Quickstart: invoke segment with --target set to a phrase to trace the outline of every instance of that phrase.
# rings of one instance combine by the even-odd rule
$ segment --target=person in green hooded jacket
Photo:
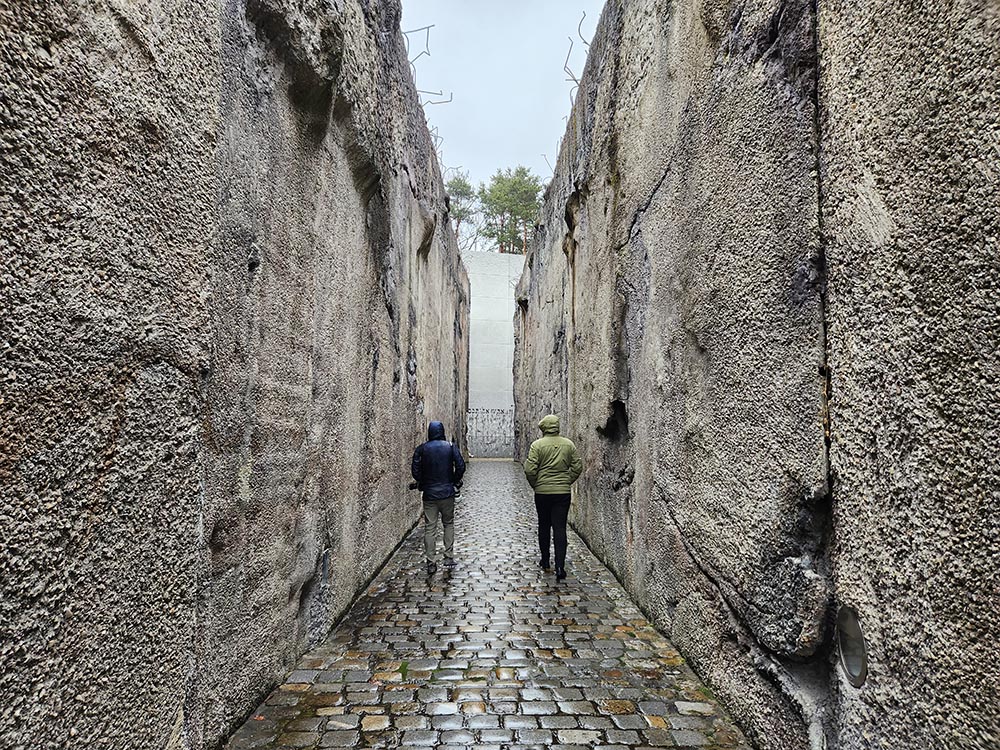
[[[550,566],[550,537],[555,540],[555,563],[557,579],[564,579],[567,542],[566,526],[571,499],[571,487],[581,474],[583,466],[575,445],[571,440],[560,435],[560,425],[558,415],[547,415],[538,424],[542,437],[532,443],[524,467],[527,480],[535,492],[535,503],[538,516],[538,536],[541,555],[540,566],[547,570]]]

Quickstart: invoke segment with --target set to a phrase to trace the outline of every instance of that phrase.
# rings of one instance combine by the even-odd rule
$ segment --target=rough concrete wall
[[[0,587],[0,745],[7,747],[212,747],[244,716],[308,643],[323,634],[417,516],[417,495],[405,492],[409,455],[428,418],[442,418],[464,435],[469,285],[449,228],[441,180],[398,35],[399,2],[231,2],[222,7],[186,2],[130,4],[102,1],[0,5],[0,217],[2,362],[0,366]]]
[[[805,747],[808,731],[798,703],[814,700],[806,680],[822,679],[826,668],[827,567],[822,538],[827,520],[823,423],[823,336],[819,276],[812,50],[813,19],[808,2],[683,5],[634,0],[608,3],[599,27],[520,292],[522,315],[516,394],[520,451],[537,433],[533,425],[550,407],[563,414],[570,438],[579,442],[587,466],[575,494],[574,523],[731,708],[762,748]]]
[[[604,10],[519,292],[515,389],[518,452],[523,456],[539,415],[556,410],[585,454],[586,469],[574,496],[574,524],[709,681],[761,748],[916,746],[983,748],[996,741],[995,660],[997,590],[986,571],[996,565],[996,462],[984,454],[995,397],[986,387],[996,364],[996,223],[995,179],[986,155],[994,148],[997,33],[993,8],[967,3],[922,22],[916,10],[856,9],[821,3],[824,67],[818,92],[816,19],[810,2],[716,2],[685,5],[642,0],[611,0]],[[863,625],[876,630],[872,683],[858,691],[836,674],[833,615],[844,602],[860,608]],[[918,115],[928,99],[941,108],[934,128]],[[836,486],[829,485],[828,439],[833,441]],[[825,408],[831,370],[834,401],[832,422]],[[964,93],[945,107],[942,93],[959,87]],[[919,485],[928,493],[920,502],[906,493]],[[898,205],[878,192],[894,184]],[[954,185],[941,201],[939,177]],[[962,596],[974,599],[972,611],[961,611]],[[958,465],[945,444],[967,457]]]
[[[833,553],[837,601],[857,608],[869,650],[869,677],[860,690],[838,678],[837,721],[842,747],[978,750],[1000,747],[1000,584],[1000,463],[997,459],[1000,355],[1000,6],[991,0],[910,4],[885,1],[872,3],[822,2],[820,21],[823,128],[823,218],[829,268],[828,319],[831,380],[831,468],[834,476],[835,542]]]
[[[217,19],[199,3],[41,2],[0,3],[0,578],[0,746],[7,748],[166,746],[194,665],[200,505],[200,373],[208,362],[205,274],[216,225],[214,166],[218,96]]]
[[[264,0],[227,6],[223,22],[223,129],[228,137],[218,155],[221,190],[220,262],[209,305],[213,321],[214,376],[207,385],[205,516],[208,606],[201,624],[203,659],[196,701],[206,739],[216,736],[242,717],[306,643],[321,636],[416,517],[416,492],[404,498],[410,455],[429,418],[440,418],[460,438],[464,432],[469,287],[446,218],[440,177],[397,32],[400,8],[392,3],[347,3],[327,13],[299,3]]]

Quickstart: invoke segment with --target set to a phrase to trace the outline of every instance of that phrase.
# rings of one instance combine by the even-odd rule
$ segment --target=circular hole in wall
[[[841,666],[849,682],[855,687],[861,687],[866,680],[868,671],[867,650],[858,614],[852,607],[844,606],[839,609],[837,621],[837,639]]]

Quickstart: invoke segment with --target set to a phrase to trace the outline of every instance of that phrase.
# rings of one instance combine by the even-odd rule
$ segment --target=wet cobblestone
[[[746,740],[669,642],[652,628],[607,570],[571,532],[567,565],[569,577],[561,583],[538,567],[533,504],[517,463],[475,460],[470,466],[463,497],[456,505],[456,568],[426,575],[419,526],[326,641],[309,653],[228,742],[227,750],[358,747],[517,750],[521,748],[749,748]]]

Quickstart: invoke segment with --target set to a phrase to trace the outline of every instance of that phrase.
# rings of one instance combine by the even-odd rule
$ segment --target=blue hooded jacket
[[[443,424],[437,421],[431,421],[428,430],[428,441],[418,446],[414,452],[411,465],[411,473],[423,495],[424,502],[454,497],[456,491],[455,484],[461,482],[466,466],[459,450],[452,443],[445,441],[445,432]]]

